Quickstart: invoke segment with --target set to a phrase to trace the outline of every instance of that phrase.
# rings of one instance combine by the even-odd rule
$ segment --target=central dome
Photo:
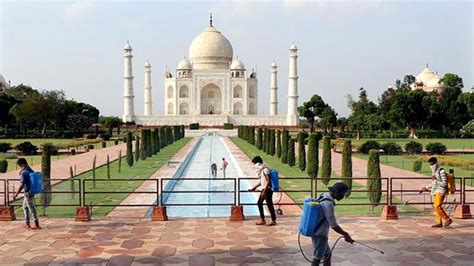
[[[189,50],[189,57],[193,64],[193,69],[229,69],[229,64],[232,60],[233,56],[233,49],[231,44],[228,39],[212,26],[209,26],[194,39],[191,44]]]

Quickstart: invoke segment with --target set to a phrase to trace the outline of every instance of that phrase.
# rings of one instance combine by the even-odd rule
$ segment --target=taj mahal
[[[145,62],[144,91],[144,115],[136,115],[134,109],[134,93],[132,63],[133,54],[131,45],[127,42],[124,48],[124,100],[123,121],[146,125],[171,125],[196,123],[207,126],[221,126],[225,123],[231,123],[235,125],[265,125],[296,126],[300,123],[297,110],[298,102],[297,47],[294,43],[290,45],[289,52],[288,94],[288,109],[286,114],[278,114],[278,91],[277,78],[278,68],[275,62],[270,66],[270,90],[259,91],[257,70],[247,71],[243,62],[234,56],[232,44],[223,34],[214,27],[211,14],[208,26],[193,40],[189,48],[189,59],[183,58],[178,64],[174,73],[167,69],[164,76],[164,91],[165,97],[163,103],[165,111],[165,115],[158,115],[153,113],[151,66],[150,62]],[[270,110],[268,115],[258,114],[258,97],[260,93],[270,93]]]

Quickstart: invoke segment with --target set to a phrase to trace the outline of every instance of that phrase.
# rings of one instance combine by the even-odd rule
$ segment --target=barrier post
[[[16,220],[16,217],[14,211],[14,207],[9,205],[9,187],[8,189],[9,184],[8,180],[3,180],[4,190],[4,206],[0,206],[0,221],[11,221]]]
[[[392,188],[393,184],[392,182],[392,178],[389,178],[389,182],[387,182],[388,186],[388,190],[389,204],[384,206],[381,214],[381,218],[387,220],[394,220],[398,219],[397,208],[397,206],[395,205],[391,205],[393,204],[392,199]]]
[[[166,208],[166,206],[163,206],[163,180],[160,178],[158,183],[158,178],[156,183],[157,189],[157,196],[156,203],[157,201],[157,206],[153,206],[153,209],[151,219],[153,221],[167,221],[168,219]]]
[[[461,184],[461,204],[456,205],[453,217],[457,219],[471,219],[472,217],[470,210],[470,205],[466,203],[466,180],[463,176]]]
[[[85,206],[85,183],[86,179],[85,179],[81,181],[83,182],[79,182],[79,187],[80,195],[83,195],[79,197],[82,199],[81,206],[77,207],[76,210],[75,221],[85,222],[89,222],[91,220],[90,209],[88,206]]]
[[[237,192],[238,203],[237,201],[236,205],[231,206],[231,215],[229,219],[231,221],[241,221],[245,220],[244,214],[243,211],[243,206],[240,205],[240,178],[237,178],[237,189],[233,189],[236,194]],[[235,188],[235,184],[234,187]]]

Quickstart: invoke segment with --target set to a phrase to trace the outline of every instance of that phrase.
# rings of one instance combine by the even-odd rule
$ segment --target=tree
[[[326,105],[321,115],[320,124],[326,134],[328,131],[328,130],[332,132],[333,131],[333,127],[336,125],[337,119],[337,114],[334,110],[333,108],[328,105]]]
[[[369,116],[378,113],[377,106],[373,102],[368,99],[367,93],[364,88],[359,88],[359,97],[358,102],[354,100],[351,95],[347,95],[348,101],[348,106],[351,110],[351,114],[349,117],[349,123],[353,129],[357,130],[357,139],[360,139],[360,131],[369,129]]]
[[[178,141],[180,138],[180,127],[178,126],[174,126],[173,129],[173,136],[174,142]]]
[[[41,172],[43,176],[42,184],[43,186],[43,193],[40,194],[40,204],[43,209],[43,216],[45,215],[46,207],[49,206],[52,200],[51,171],[51,154],[58,150],[52,143],[44,143],[42,146],[42,157]]]
[[[72,166],[70,166],[70,185],[71,195],[71,199],[75,199],[75,192],[74,175]]]
[[[110,117],[105,117],[103,121],[104,126],[108,128],[109,130],[109,135],[112,136],[113,128],[116,127],[118,128],[121,125],[122,121],[119,117],[109,116]]]
[[[278,158],[281,158],[281,132],[282,131],[278,130],[276,136],[276,153]]]
[[[262,128],[258,128],[257,133],[257,148],[260,150],[264,149],[263,148],[263,132]]]
[[[293,166],[294,166],[296,162],[295,155],[295,140],[292,138],[290,138],[288,146],[288,165],[292,167]]]
[[[273,156],[275,155],[276,150],[275,143],[276,145],[275,136],[275,131],[276,130],[272,129],[270,131],[270,155]]]
[[[10,113],[10,109],[16,104],[20,102],[19,101],[13,97],[8,95],[4,93],[0,93],[0,126],[3,126],[2,127],[6,125],[13,124],[15,121],[15,117]]]
[[[340,132],[344,132],[347,127],[349,123],[348,119],[344,117],[340,117],[339,119],[338,117],[336,124],[339,126]]]
[[[92,174],[93,184],[93,188],[96,188],[96,160],[97,156],[95,155],[94,155],[92,167]]]
[[[282,163],[287,164],[288,162],[288,153],[289,135],[289,131],[286,129],[283,130],[282,142],[282,146],[281,159]]]
[[[153,155],[157,153],[156,142],[155,132],[150,130],[149,135],[150,133],[151,150],[151,154]]]
[[[134,161],[133,154],[133,147],[132,136],[132,132],[127,132],[126,141],[126,161],[129,167],[133,166]]]
[[[351,193],[352,185],[352,149],[351,140],[347,138],[344,142],[342,152],[342,156],[341,177],[344,178],[348,178],[343,181],[348,185],[349,189],[346,193],[344,197],[349,197]]]
[[[299,132],[298,135],[298,165],[300,170],[303,171],[306,169],[306,151],[305,147],[306,132]]]
[[[147,157],[152,157],[153,153],[153,149],[152,136],[151,131],[150,129],[146,129],[147,144],[146,149]],[[170,128],[171,135],[171,139],[173,138],[172,133],[172,129]]]
[[[167,141],[165,131],[165,127],[162,127],[159,129],[160,133],[160,140],[161,148],[163,148],[167,146]]]
[[[33,89],[32,87],[25,85],[21,83],[21,84],[14,86],[13,86],[9,89],[5,91],[5,95],[15,98],[18,102],[23,102],[27,98],[32,95],[38,93],[38,91]]]
[[[372,213],[374,212],[374,208],[380,204],[381,199],[382,195],[381,188],[382,187],[381,176],[379,156],[379,152],[376,150],[371,150],[369,153],[369,160],[367,166],[367,177],[369,178],[367,182],[367,189],[369,190],[368,194],[369,200],[372,205]]]
[[[160,138],[159,129],[155,128],[154,130],[156,141],[155,140],[156,144],[156,147],[157,153],[160,152],[161,148],[161,142]]]
[[[138,162],[140,158],[141,151],[140,138],[139,136],[136,136],[135,147],[135,161]]]
[[[308,175],[312,178],[316,178],[318,174],[319,160],[319,138],[318,134],[314,133],[310,133],[309,135],[308,146],[308,164],[307,171]]]
[[[147,140],[146,131],[147,130],[143,129],[141,131],[141,137],[142,142],[140,146],[140,160],[145,160],[147,157]]]
[[[299,116],[304,117],[306,118],[310,126],[310,132],[314,132],[314,126],[315,118],[321,116],[326,105],[325,103],[319,95],[315,94],[314,94],[308,102],[304,102],[303,105],[298,107],[298,110]]]
[[[263,144],[263,152],[267,153],[268,136],[268,129],[266,128],[264,129]]]
[[[467,96],[463,97],[462,88],[464,87],[462,78],[455,74],[447,73],[441,78],[440,83],[444,83],[444,88],[440,102],[445,113],[446,121],[445,126],[452,130],[458,130],[470,120],[469,109],[473,110],[473,106],[466,105],[466,101],[462,99]]]
[[[331,149],[330,144],[331,146],[331,141],[330,137],[326,136],[323,139],[323,151],[321,175],[322,181],[323,184],[328,185],[331,177],[332,172],[331,159]]]
[[[253,127],[250,127],[250,143],[251,145],[255,145],[255,127],[251,126]]]
[[[118,159],[118,173],[121,173],[122,155],[122,150],[119,150]]]
[[[110,161],[108,153],[107,155],[106,168],[107,172],[106,170],[107,178],[109,179],[111,178],[110,169]]]

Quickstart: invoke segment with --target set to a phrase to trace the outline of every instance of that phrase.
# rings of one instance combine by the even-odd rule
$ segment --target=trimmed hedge
[[[322,163],[321,176],[322,180],[321,180],[323,184],[328,185],[331,177],[332,172],[331,157],[331,141],[330,137],[326,136],[323,139],[323,152]]]
[[[5,153],[12,148],[11,143],[1,142],[0,145],[0,153]]]
[[[234,128],[232,123],[224,123],[224,130],[232,130]]]
[[[305,139],[306,135],[305,132],[299,132],[298,135],[298,165],[300,170],[303,171],[306,169],[306,160]]]
[[[412,170],[415,172],[420,172],[422,168],[422,162],[421,160],[417,160],[413,162],[413,166]]]
[[[200,127],[199,123],[191,123],[189,126],[190,130],[198,130]]]
[[[421,154],[421,153],[423,150],[423,145],[420,143],[413,141],[411,141],[405,144],[405,151],[409,154]]]
[[[319,162],[319,135],[314,133],[309,134],[308,149],[308,164],[307,171],[308,175],[312,178],[316,178],[318,174]]]
[[[292,138],[290,138],[288,146],[288,165],[291,166],[295,166],[296,161],[295,154],[295,140]]]
[[[8,161],[4,159],[3,159],[1,160],[0,161],[0,173],[6,173],[8,168]]]
[[[346,192],[345,197],[349,197],[351,193],[352,185],[352,175],[353,177],[352,168],[352,147],[351,140],[345,140],[343,145],[342,154],[341,178],[348,178],[347,180],[343,180],[343,182],[347,184],[349,186],[349,190]]]
[[[403,153],[401,146],[396,143],[392,142],[388,142],[381,145],[381,149],[383,150],[385,154],[390,155],[399,155]]]
[[[282,140],[282,144],[281,159],[282,163],[287,164],[288,162],[288,153],[289,135],[289,131],[286,129],[283,130]]]
[[[32,144],[32,143],[28,141],[17,144],[15,147],[15,149],[19,151],[25,155],[34,155],[37,153],[38,147]]]
[[[370,150],[374,149],[376,150],[380,150],[381,146],[378,142],[373,140],[370,140],[363,143],[363,144],[358,147],[358,151],[364,154],[368,154]]]
[[[426,150],[431,154],[435,154],[442,155],[446,153],[447,152],[447,148],[444,144],[437,142],[433,142],[435,143],[428,143],[425,147]]]
[[[262,128],[258,128],[257,133],[257,140],[256,147],[260,150],[264,149],[263,148],[263,132]]]
[[[368,194],[369,200],[372,205],[372,214],[375,207],[379,205],[381,200],[382,194],[381,188],[382,188],[380,165],[379,153],[378,150],[373,149],[369,151],[369,158],[367,166],[367,178],[374,178],[367,181],[367,189],[369,190]]]

